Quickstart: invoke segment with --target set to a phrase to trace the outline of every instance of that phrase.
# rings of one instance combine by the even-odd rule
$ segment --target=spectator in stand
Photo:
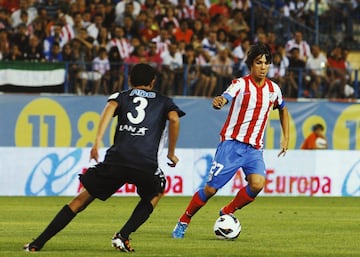
[[[10,50],[10,44],[8,36],[8,32],[4,29],[0,29],[0,60],[4,59],[4,57],[5,57],[9,54]]]
[[[294,48],[298,48],[299,50],[299,58],[304,61],[306,62],[307,58],[308,58],[311,56],[311,52],[309,44],[303,39],[303,35],[301,31],[296,31],[293,38],[289,40],[286,44],[286,50],[288,55],[290,54],[290,50],[291,50]]]
[[[155,16],[160,15],[162,11],[162,7],[158,0],[145,0],[141,6],[141,10],[148,12],[149,11],[153,12]]]
[[[244,76],[249,73],[248,68],[245,62],[246,60],[246,55],[250,47],[251,43],[249,38],[246,37],[242,39],[240,44],[233,49],[232,55],[234,59],[234,72],[233,72],[235,77],[240,77]]]
[[[11,41],[10,39],[11,44],[16,44],[19,48],[19,49],[22,53],[23,54],[28,46],[29,42],[29,37],[27,34],[27,29],[26,24],[20,23],[17,27],[17,28],[15,32],[11,37]]]
[[[155,42],[157,45],[157,53],[161,54],[159,55],[161,56],[166,52],[168,52],[169,47],[170,43],[171,45],[170,36],[167,29],[161,27],[159,35],[157,37],[153,38],[152,42]]]
[[[191,30],[192,28],[193,34],[193,36],[196,35],[198,39],[202,41],[204,37],[205,34],[204,29],[203,23],[199,20],[194,20],[193,24]]]
[[[297,98],[300,84],[302,85],[302,89],[301,87],[300,90],[304,89],[304,71],[306,63],[305,62],[300,56],[300,52],[299,48],[295,47],[290,50],[289,64],[288,69],[288,73],[286,77],[286,81],[285,96],[289,98]]]
[[[132,53],[129,58],[124,61],[129,64],[132,65],[140,63],[147,63],[148,61],[148,57],[145,45],[141,44],[137,46]],[[131,69],[131,67],[128,68]]]
[[[105,27],[109,29],[113,26],[114,26],[116,16],[115,13],[115,8],[112,2],[106,2],[104,5],[104,13],[103,27]]]
[[[327,59],[325,55],[321,51],[320,46],[315,44],[311,46],[312,56],[307,59],[306,66],[306,70],[309,77],[308,80],[310,80],[309,87],[310,93],[312,97],[319,98],[324,97],[324,93],[327,89],[329,85],[329,81],[326,73],[327,65]]]
[[[27,35],[30,35],[31,31],[31,25],[28,21],[28,15],[27,11],[21,11],[20,17],[21,21],[21,23],[26,24],[27,28]]]
[[[177,17],[180,21],[184,19],[194,20],[194,9],[186,3],[188,1],[184,0],[178,0],[178,4],[176,5],[176,9]]]
[[[68,82],[68,92],[71,93],[75,93],[75,89],[76,81],[78,74],[78,65],[77,65],[75,56],[74,56],[71,43],[68,43],[63,46],[62,51],[62,56],[63,62],[66,62],[68,66],[67,80]]]
[[[350,93],[345,91],[347,89],[348,91],[349,87],[348,82],[350,78],[350,74],[348,73],[347,66],[345,59],[343,55],[342,49],[340,46],[336,46],[332,51],[329,57],[327,58],[329,79],[330,83],[328,92],[326,96],[329,98],[345,98]]]
[[[140,37],[139,32],[135,24],[134,19],[131,15],[126,15],[124,18],[124,28],[125,36],[130,42],[132,39],[133,38],[138,38]]]
[[[303,150],[310,150],[323,149],[327,149],[328,147],[327,139],[326,138],[323,133],[324,133],[324,126],[321,124],[315,124],[312,129],[312,133],[306,137],[300,148]]]
[[[276,47],[276,52],[280,53],[282,57],[282,59],[284,62],[286,66],[287,69],[289,65],[289,59],[286,52],[285,46],[281,44],[278,44]]]
[[[267,33],[266,35],[265,31],[263,27],[258,27],[256,33],[254,40],[254,42],[260,42],[266,44],[267,42]]]
[[[47,21],[44,22],[40,17],[36,17],[38,18],[35,18],[31,25],[31,35],[36,35],[39,39],[40,41],[44,41],[47,36],[46,25],[47,25]]]
[[[200,71],[200,67],[196,63],[196,57],[193,45],[189,44],[185,46],[185,52],[183,55],[184,73],[185,71],[186,77],[187,95],[199,95],[199,90],[200,86],[198,85],[202,85],[204,82],[202,78],[203,77]]]
[[[277,45],[281,44],[282,43],[278,42],[276,33],[275,33],[272,31],[268,31],[266,37],[267,38],[267,42],[266,42],[269,46],[271,50],[271,52],[272,54],[276,52]]]
[[[83,27],[86,28],[92,24],[91,18],[92,19],[90,11],[87,9],[82,12]]]
[[[165,11],[165,16],[161,19],[160,26],[162,28],[166,28],[171,22],[173,25],[173,29],[174,30],[180,26],[179,22],[175,15],[175,8],[172,6],[168,6]],[[171,32],[170,34],[172,34]]]
[[[24,60],[34,62],[43,62],[46,60],[44,55],[43,52],[42,41],[41,43],[37,37],[38,36],[32,35],[29,39],[29,44],[28,44],[26,49],[23,54],[23,56]]]
[[[133,47],[130,43],[125,37],[125,33],[124,28],[120,26],[116,26],[114,30],[113,36],[107,46],[107,51],[109,51],[111,47],[116,46],[119,52],[121,59],[124,60],[130,57],[131,52],[133,51]]]
[[[77,92],[81,95],[86,93],[86,87],[88,84],[88,82],[92,82],[91,84],[92,88],[88,92],[89,95],[95,95],[99,94],[99,89],[102,84],[103,92],[106,95],[110,94],[108,89],[109,81],[110,63],[108,58],[106,48],[100,48],[97,56],[93,59],[92,64],[92,70],[88,71],[80,72],[79,77],[80,75],[81,81],[81,92],[79,91]]]
[[[110,81],[109,85],[113,86],[110,90],[110,94],[113,93],[120,91],[123,89],[124,74],[123,69],[123,63],[122,65],[123,60],[122,60],[118,51],[117,47],[113,46],[115,47],[111,47],[108,54],[109,58],[110,66]]]
[[[196,64],[200,69],[202,83],[198,83],[195,89],[195,93],[193,93],[197,96],[207,96],[210,88],[215,88],[216,86],[216,77],[213,73],[212,71],[210,62],[211,58],[205,50],[200,45],[195,48]]]
[[[172,42],[169,47],[169,50],[161,56],[163,61],[162,72],[162,80],[160,89],[160,93],[167,95],[177,94],[181,95],[182,93],[183,77],[183,63],[182,54],[178,50],[178,45],[176,42]]]
[[[160,91],[162,78],[162,59],[160,55],[157,51],[157,46],[156,42],[149,42],[148,45],[148,53],[147,51],[148,59],[148,64],[154,68],[155,68],[157,74],[157,78],[158,78],[155,83],[155,89],[158,91]]]
[[[74,38],[75,38],[75,34],[73,28],[73,26],[67,23],[66,22],[65,15],[62,13],[60,13],[57,20],[54,23],[50,28],[50,35],[52,36],[55,32],[54,30],[55,26],[60,26],[61,28],[61,30],[60,35],[61,39],[60,43],[61,47],[65,44],[69,42]]]
[[[145,43],[147,43],[151,42],[151,40],[159,35],[159,28],[158,26],[152,17],[147,17],[145,21],[144,26],[140,31],[139,33],[142,41]]]
[[[81,29],[84,28],[85,28],[83,20],[83,17],[81,13],[79,12],[77,12],[73,14],[74,21],[73,30],[76,37],[79,34]]]
[[[227,31],[224,29],[218,29],[217,31],[217,35],[218,47],[221,48],[225,48],[232,49],[232,42],[229,41],[229,37]]]
[[[233,78],[233,62],[231,58],[229,57],[229,53],[227,48],[221,47],[216,55],[212,57],[210,62],[212,69],[212,70],[215,75],[217,79],[217,83],[216,88],[212,87],[210,87],[207,95],[208,97],[212,97],[219,94],[225,90],[228,86]]]
[[[124,1],[120,1],[116,4],[115,9],[115,16],[116,14],[115,20],[115,24],[118,25],[123,26],[124,24],[124,18],[126,15],[130,15],[134,18],[138,16],[140,12],[141,8],[141,4],[137,1],[133,1],[125,0]]]
[[[186,19],[184,19],[180,21],[180,27],[176,28],[174,33],[174,37],[177,42],[183,41],[187,44],[189,44],[193,35],[193,31],[189,28],[188,20]]]
[[[300,22],[304,23],[304,9],[306,1],[304,0],[290,0],[289,3],[289,8],[290,16],[297,21]]]
[[[86,28],[82,28],[84,29],[81,29],[80,34],[74,38],[71,42],[74,58],[76,60],[75,62],[77,66],[77,74],[78,76],[76,80],[76,84],[75,86],[77,94],[82,95],[80,94],[85,94],[85,92],[81,90],[82,88],[80,73],[81,72],[85,72],[89,69],[91,69],[88,64],[92,61],[93,57],[93,41],[91,37],[89,37]]]
[[[37,17],[37,11],[35,7],[31,6],[31,2],[33,1],[27,0],[20,0],[19,3],[19,9],[15,10],[11,15],[11,23],[13,28],[15,28],[21,23],[22,23],[21,17],[21,13],[24,12],[26,12],[28,16],[27,24],[25,25],[30,25],[33,20]]]
[[[13,44],[10,46],[10,50],[8,54],[9,55],[3,56],[4,61],[5,60],[10,61],[22,61],[23,59],[23,55],[18,46],[19,45]]]
[[[85,28],[81,29],[80,34],[73,39],[79,42],[82,49],[82,51],[85,57],[85,61],[87,62],[92,60],[93,59],[92,54],[94,46],[93,43],[94,42],[93,38],[89,36],[87,31]]]
[[[202,42],[202,47],[206,50],[208,55],[211,56],[211,57],[216,55],[217,54],[218,46],[217,35],[216,31],[211,31],[208,36],[203,39]]]
[[[62,50],[59,43],[57,42],[53,42],[52,46],[51,44],[51,49],[49,54],[46,59],[49,62],[62,62],[63,60],[62,54]]]
[[[100,31],[103,26],[102,24],[103,22],[103,15],[100,13],[96,13],[93,19],[93,23],[91,24],[87,27],[88,35],[92,37],[94,40],[97,39],[98,35]]]
[[[280,53],[276,52],[273,55],[273,60],[269,67],[268,76],[269,79],[275,82],[279,85],[283,92],[285,92],[284,89],[285,84],[286,68],[286,64],[282,58],[282,56]]]
[[[237,9],[242,11],[245,15],[246,18],[250,13],[250,9],[251,11],[252,4],[250,0],[232,0],[231,2],[231,6],[232,10],[236,10]]]
[[[8,31],[10,31],[12,28],[11,24],[11,20],[9,12],[6,8],[0,7],[0,29],[4,29]]]
[[[160,55],[157,51],[157,46],[156,42],[150,42],[148,46],[148,64],[150,65],[158,71],[162,70],[161,69],[162,61],[162,59]]]
[[[229,18],[231,15],[231,9],[229,5],[228,7],[227,0],[219,0],[215,3],[211,4],[211,5],[208,11],[210,16],[213,17],[217,15],[219,15],[224,16]]]
[[[206,5],[200,1],[196,1],[196,3],[194,7],[194,19],[197,20],[201,21],[204,24],[209,24],[211,19],[211,18],[209,14],[208,9]]]
[[[45,9],[49,19],[56,19],[58,15],[58,13],[57,13],[60,8],[59,1],[53,0],[42,0],[44,1],[39,1],[38,5],[37,3],[37,8],[43,8]]]
[[[328,4],[327,0],[307,0],[307,1],[304,7],[304,11],[306,22],[306,24],[310,27],[314,28],[315,26],[315,18],[314,20],[316,7],[317,4],[317,12],[319,19],[319,24],[324,25],[329,22],[329,14],[330,8]]]
[[[109,43],[111,36],[107,28],[105,27],[101,27],[97,37],[93,43],[96,52],[102,47],[106,48]]]
[[[52,34],[44,39],[43,44],[44,54],[46,59],[48,60],[50,59],[51,51],[53,44],[55,43],[59,45],[61,51],[62,47],[68,42],[64,42],[63,38],[61,37],[62,29],[62,25],[61,23],[57,23],[52,26]]]
[[[341,31],[341,38],[338,40],[350,41],[354,41],[353,34],[353,21],[359,13],[354,12],[356,9],[356,5],[358,5],[358,1],[353,0],[345,0],[341,1],[329,1],[331,11],[330,17],[333,24],[332,31]],[[355,17],[352,15],[355,14]]]
[[[234,9],[236,10],[233,10],[231,18],[228,21],[229,32],[229,36],[231,41],[235,41],[238,37],[238,36],[241,31],[246,31],[244,32],[248,33],[250,32],[250,28],[243,15],[243,11],[238,9]]]

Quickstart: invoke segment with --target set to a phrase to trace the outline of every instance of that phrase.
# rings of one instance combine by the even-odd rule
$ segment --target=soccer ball
[[[231,215],[222,215],[215,221],[214,228],[214,232],[217,238],[222,239],[236,239],[239,235],[241,231],[241,226],[240,222],[235,216]]]
[[[320,137],[318,137],[315,141],[316,147],[319,149],[326,149],[327,147],[327,141],[324,139]]]

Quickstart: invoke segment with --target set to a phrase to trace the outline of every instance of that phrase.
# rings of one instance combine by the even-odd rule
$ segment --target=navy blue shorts
[[[234,140],[225,140],[218,145],[209,175],[207,183],[208,185],[217,189],[222,188],[235,174],[241,167],[246,177],[251,174],[257,174],[265,176],[265,164],[263,158],[263,151],[260,149],[256,149],[250,145]]]
[[[154,173],[146,172],[127,167],[100,163],[88,169],[85,174],[80,174],[79,177],[80,181],[89,193],[94,197],[104,201],[112,195],[121,187],[126,183],[132,184],[136,185],[138,194],[142,198],[150,201],[154,196],[164,192],[166,181],[165,175],[159,167]]]

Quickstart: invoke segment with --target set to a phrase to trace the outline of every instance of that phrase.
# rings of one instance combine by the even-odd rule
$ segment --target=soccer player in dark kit
[[[115,93],[110,96],[101,116],[96,137],[90,153],[90,158],[98,162],[94,167],[90,167],[85,174],[80,175],[80,180],[84,187],[80,193],[62,208],[41,234],[32,242],[23,246],[26,251],[40,251],[45,243],[70,223],[77,213],[81,212],[96,198],[104,201],[114,194],[120,187],[127,183],[136,185],[140,200],[126,223],[112,238],[112,245],[117,249],[124,252],[134,252],[129,242],[129,235],[134,232],[147,220],[163,194],[166,182],[164,174],[158,165],[158,153],[167,125],[168,131],[168,151],[167,155],[169,166],[175,167],[179,160],[175,154],[175,149],[179,131],[179,118],[185,114],[171,99],[156,92],[153,88],[156,77],[156,71],[150,66],[146,64],[136,64],[131,71],[129,81],[132,88],[126,91]],[[113,145],[107,150],[103,161],[99,162],[98,150],[105,131],[114,116],[118,117],[118,121]]]

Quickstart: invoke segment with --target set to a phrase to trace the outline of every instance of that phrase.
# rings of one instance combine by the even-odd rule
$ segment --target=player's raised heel
[[[181,222],[179,221],[176,225],[172,233],[172,237],[175,238],[184,238],[184,235],[188,227],[188,224],[183,222]]]
[[[122,236],[116,233],[115,233],[111,240],[112,246],[118,250],[122,251],[123,252],[134,252],[135,250],[136,249],[132,248],[129,242],[129,239],[125,239],[121,237]]]
[[[228,215],[234,216],[233,215],[233,213],[225,213],[222,207],[219,212],[219,216]]]
[[[34,245],[30,243],[26,244],[23,246],[23,248],[24,250],[28,252],[35,252],[40,251],[40,248],[35,245]]]

